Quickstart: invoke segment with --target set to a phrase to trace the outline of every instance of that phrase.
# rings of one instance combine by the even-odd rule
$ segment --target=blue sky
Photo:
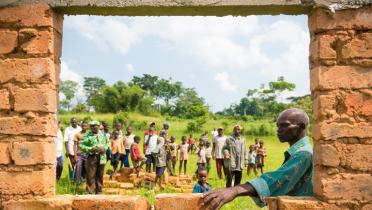
[[[103,78],[111,85],[119,80],[130,81],[132,77],[147,73],[181,82],[187,87],[194,87],[215,112],[237,102],[246,94],[247,89],[258,87],[260,83],[266,83],[275,79],[279,76],[284,76],[287,81],[295,83],[297,87],[294,92],[285,96],[309,94],[308,50],[309,38],[306,16],[275,16],[221,17],[109,17],[87,16],[65,16],[63,38],[63,46],[61,80],[69,79],[82,83],[84,76],[95,76]],[[79,91],[78,97],[82,97],[83,93]]]

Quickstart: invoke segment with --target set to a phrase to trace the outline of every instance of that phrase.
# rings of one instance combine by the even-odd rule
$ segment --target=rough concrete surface
[[[167,16],[186,15],[190,16],[205,15],[221,16],[230,15],[270,15],[285,14],[290,15],[307,14],[315,7],[321,7],[328,8],[333,11],[341,9],[356,8],[367,4],[371,4],[372,0],[128,0],[40,0],[1,0],[0,7],[5,6],[29,3],[46,3],[61,13],[74,15],[78,14],[101,15],[148,16],[152,15],[157,16],[162,15]]]

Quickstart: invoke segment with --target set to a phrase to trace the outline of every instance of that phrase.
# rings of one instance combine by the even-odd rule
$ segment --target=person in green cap
[[[97,121],[92,121],[88,124],[90,125],[90,130],[81,140],[79,145],[79,149],[88,155],[86,165],[87,180],[86,187],[89,194],[102,194],[103,178],[104,170],[107,159],[106,155],[106,151],[109,147],[109,140],[99,129],[100,123]]]

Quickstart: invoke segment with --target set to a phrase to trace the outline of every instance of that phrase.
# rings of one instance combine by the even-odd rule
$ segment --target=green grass
[[[276,137],[271,136],[269,137],[259,137],[264,140],[267,153],[265,171],[272,171],[278,168],[284,160],[283,153],[288,147],[288,145],[279,142]],[[60,181],[58,182],[56,190],[57,194],[86,194],[82,186],[76,186],[68,181],[68,171],[67,162],[64,160],[64,167],[62,176]],[[180,143],[181,136],[188,134],[185,131],[188,120],[168,120],[170,123],[169,135],[172,135],[176,137],[176,142]],[[231,209],[259,209],[249,197],[240,197],[231,202],[223,207],[224,210]],[[248,124],[247,122],[228,120],[209,120],[203,129],[210,131],[217,127],[221,126],[223,122],[228,122],[228,128],[225,130],[227,135],[231,134],[233,125],[239,123],[244,126]],[[135,113],[131,113],[129,116],[131,120],[137,121],[148,121],[146,122],[155,121],[157,124],[157,128],[160,129],[160,127],[165,120],[163,117],[151,117],[145,116]],[[209,176],[208,181],[212,186],[213,189],[225,187],[225,181],[218,179],[215,167],[215,163],[212,159],[212,167]],[[143,188],[134,192],[144,197],[148,198],[150,203],[153,204],[156,192]],[[196,170],[197,155],[189,155],[187,174],[193,174]],[[94,119],[111,123],[113,115],[111,114],[94,114],[90,116]],[[67,122],[73,116],[75,116],[82,120],[87,115],[76,115],[66,114],[59,117],[63,122]],[[242,183],[254,178],[254,175],[248,176],[245,169],[243,174]],[[257,136],[245,136],[247,140],[247,146],[254,143],[254,138]],[[133,133],[140,136],[143,138],[144,130],[134,130]],[[166,188],[165,190],[157,193],[173,193],[172,189]],[[248,122],[252,124],[263,123],[261,121]],[[106,169],[111,169],[111,165],[107,164]],[[143,139],[141,138],[140,148],[142,148]],[[200,136],[200,133],[196,133],[195,136]],[[178,162],[176,168],[178,170]]]

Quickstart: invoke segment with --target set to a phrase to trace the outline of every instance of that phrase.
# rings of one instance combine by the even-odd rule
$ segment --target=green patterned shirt
[[[285,153],[285,161],[279,169],[273,172],[264,173],[264,174],[257,178],[249,181],[248,183],[254,187],[259,197],[253,197],[253,198],[257,205],[262,206],[266,205],[264,201],[265,197],[286,195],[291,196],[313,196],[313,163],[312,158],[313,154],[313,150],[308,137],[307,136],[294,143]]]
[[[100,130],[98,134],[95,134],[90,131],[81,139],[79,146],[79,149],[85,153],[89,155],[98,154],[100,154],[100,164],[104,164],[107,162],[106,151],[109,147],[109,140]],[[104,148],[105,150],[105,152],[101,153],[93,152],[92,149],[94,147]]]

